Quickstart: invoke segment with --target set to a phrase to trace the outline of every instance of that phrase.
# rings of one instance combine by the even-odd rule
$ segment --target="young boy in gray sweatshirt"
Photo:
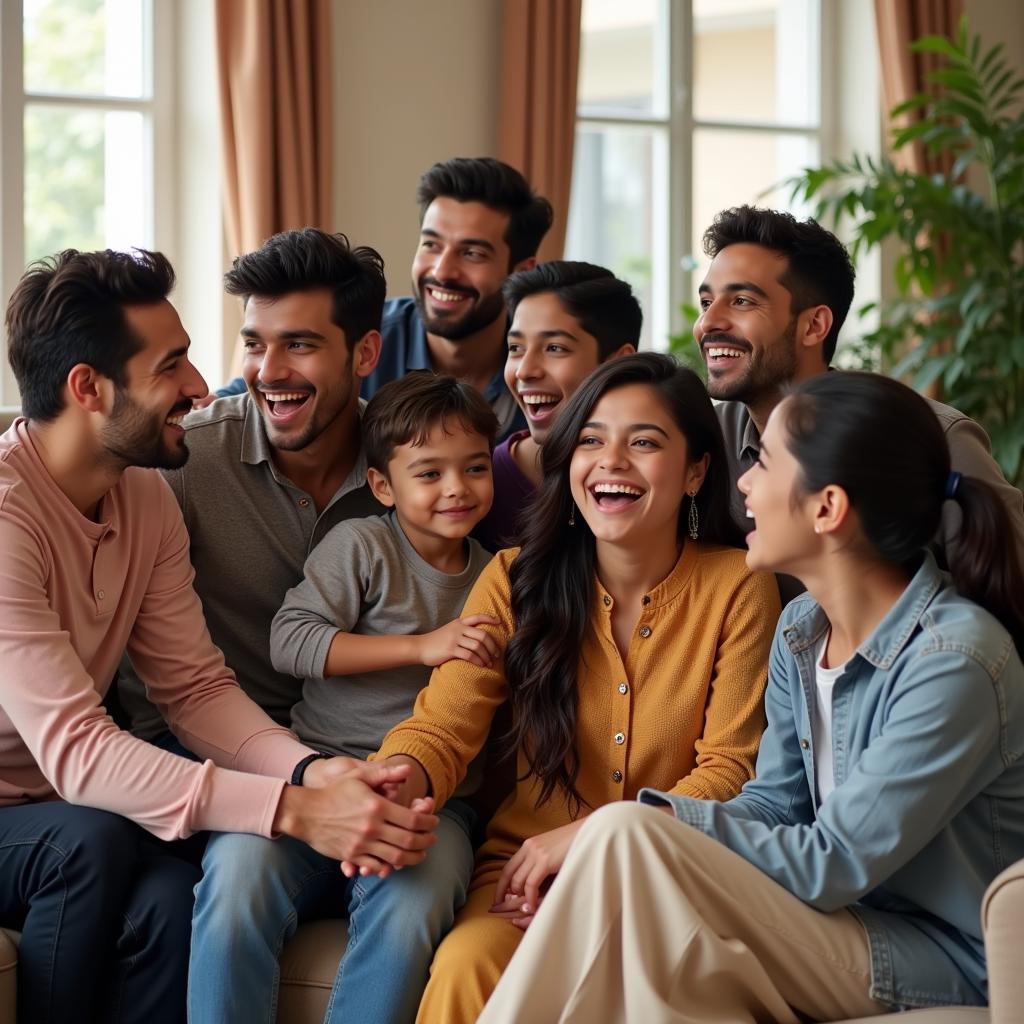
[[[416,695],[428,682],[431,668],[455,657],[488,665],[497,652],[493,638],[479,625],[496,621],[480,616],[458,618],[470,589],[491,556],[468,533],[491,507],[492,487],[490,460],[492,429],[487,404],[469,384],[418,370],[386,385],[369,403],[361,423],[371,491],[391,511],[384,517],[346,520],[329,531],[306,560],[303,581],[288,592],[271,626],[270,653],[275,669],[304,679],[302,698],[292,710],[292,726],[305,743],[325,752],[364,759],[378,748],[389,729],[411,713]]]
[[[390,728],[411,713],[417,693],[427,684],[431,668],[455,657],[488,666],[500,653],[495,640],[481,626],[497,622],[488,616],[459,617],[467,595],[490,557],[468,533],[492,506],[491,455],[498,421],[488,403],[474,388],[453,378],[416,370],[378,390],[361,419],[371,491],[390,510],[385,516],[342,521],[329,531],[306,560],[303,581],[288,592],[271,628],[270,649],[275,669],[304,678],[302,698],[292,712],[292,727],[307,744],[325,753],[363,760],[377,748]],[[349,913],[349,940],[332,989],[326,1019],[330,1022],[413,1022],[435,948],[463,902],[473,865],[472,811],[455,798],[438,813],[437,841],[423,862],[392,874],[363,868],[349,878],[338,863],[289,838],[250,844],[247,836],[217,835],[211,839],[218,874],[235,879],[219,910],[218,928],[231,929],[230,956],[216,966],[226,984],[265,987],[267,1006],[276,1004],[279,952],[302,919]],[[434,811],[430,800],[417,802],[417,810]]]

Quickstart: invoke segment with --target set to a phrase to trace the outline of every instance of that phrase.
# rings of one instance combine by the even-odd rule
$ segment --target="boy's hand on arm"
[[[454,620],[434,631],[415,637],[419,645],[419,664],[435,667],[454,659],[461,659],[486,669],[501,655],[501,649],[497,640],[488,632],[480,627],[484,625],[500,626],[498,618],[484,614],[474,614]]]
[[[274,817],[273,830],[302,840],[325,855],[383,877],[393,869],[421,862],[436,839],[434,832],[439,820],[428,810],[403,806],[385,798],[379,791],[385,785],[402,783],[409,772],[407,765],[362,764],[319,789],[285,785]]]

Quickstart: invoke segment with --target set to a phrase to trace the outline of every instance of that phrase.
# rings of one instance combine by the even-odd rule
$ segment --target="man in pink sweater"
[[[209,637],[192,583],[188,539],[176,500],[156,469],[176,467],[188,459],[180,420],[207,387],[188,358],[189,341],[168,298],[174,272],[160,253],[66,252],[27,271],[6,310],[10,357],[26,413],[0,439],[0,925],[19,928],[19,1019],[27,1021],[183,1021],[194,868],[164,843],[203,830],[293,835],[329,856],[374,870],[419,862],[434,839],[435,816],[397,806],[383,795],[402,778],[391,769],[314,754],[245,697]],[[206,761],[196,763],[165,752],[120,730],[105,712],[104,698],[125,649],[177,738]]]

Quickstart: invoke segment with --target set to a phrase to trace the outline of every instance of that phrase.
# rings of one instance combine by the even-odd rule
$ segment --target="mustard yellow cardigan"
[[[647,594],[624,663],[609,628],[613,599],[596,579],[592,621],[581,651],[577,681],[579,697],[576,742],[581,764],[576,787],[588,805],[581,813],[616,800],[631,799],[645,786],[700,798],[724,800],[734,796],[752,775],[764,722],[763,702],[770,646],[780,609],[775,577],[746,569],[743,551],[687,541],[672,573]],[[450,797],[487,738],[494,712],[508,697],[503,658],[486,669],[455,659],[437,668],[416,701],[412,716],[391,729],[376,757],[404,754],[415,758],[426,770],[438,807]],[[570,807],[561,792],[537,809],[538,781],[533,775],[519,782],[490,822],[487,840],[478,853],[473,888],[497,878],[503,864],[527,838],[571,822]],[[487,613],[501,622],[491,629],[504,645],[513,632],[508,569],[518,550],[501,551],[479,577],[462,614]],[[525,759],[519,753],[518,775],[526,773]]]

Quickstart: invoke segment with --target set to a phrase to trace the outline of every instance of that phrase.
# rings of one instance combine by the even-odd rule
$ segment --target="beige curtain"
[[[582,0],[503,0],[503,20],[499,157],[522,172],[536,191],[550,199],[554,209],[554,223],[540,250],[539,259],[561,258],[564,245],[572,173]]]
[[[910,42],[930,34],[952,37],[961,16],[962,0],[875,0],[875,9],[885,113],[917,93],[928,90],[926,75],[941,63],[941,58],[933,54],[916,54],[909,49]],[[952,166],[953,156],[947,152],[929,154],[919,139],[891,155],[893,159],[902,169],[919,174],[948,173]],[[919,244],[931,246],[937,260],[941,261],[949,252],[949,239],[945,236],[929,237],[922,235]],[[942,397],[940,385],[936,382],[929,386],[925,393],[936,400]],[[903,123],[907,125],[914,114],[904,115]]]
[[[330,226],[330,171],[332,128],[329,0],[216,0],[215,10],[222,127],[222,156],[227,236],[232,255],[257,249],[268,236],[282,230],[307,226]]]
[[[927,90],[926,75],[941,63],[941,58],[932,54],[915,54],[909,48],[910,43],[923,36],[932,34],[953,37],[962,12],[962,0],[874,0],[885,113],[917,93]],[[923,174],[949,170],[952,159],[928,155],[920,140],[894,154],[894,158],[904,169]]]

